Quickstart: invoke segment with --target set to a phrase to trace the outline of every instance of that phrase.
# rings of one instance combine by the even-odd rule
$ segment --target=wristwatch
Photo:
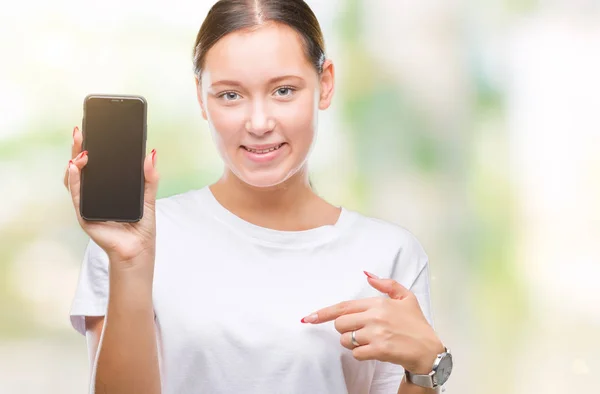
[[[408,371],[405,371],[406,380],[418,386],[429,388],[436,388],[442,386],[448,379],[451,373],[453,365],[451,351],[445,347],[445,352],[438,354],[433,366],[432,371],[428,374],[424,375],[418,374],[414,374]]]

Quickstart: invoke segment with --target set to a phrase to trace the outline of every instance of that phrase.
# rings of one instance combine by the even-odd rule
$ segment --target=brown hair
[[[325,59],[325,48],[323,36],[318,20],[308,5],[302,0],[219,0],[209,11],[198,33],[194,46],[193,59],[195,75],[200,78],[206,55],[210,48],[215,45],[218,40],[230,33],[244,29],[256,28],[269,22],[281,23],[294,29],[302,39],[307,58],[320,75]]]

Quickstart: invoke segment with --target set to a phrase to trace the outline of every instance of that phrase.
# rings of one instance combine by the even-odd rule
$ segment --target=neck
[[[313,191],[309,183],[307,170],[305,167],[283,183],[275,186],[262,188],[249,185],[242,181],[227,168],[224,174],[215,184],[210,186],[212,192],[216,199],[227,209],[238,216],[254,224],[265,227],[284,230],[294,230],[312,226],[305,221],[310,215],[306,216],[310,209],[322,201]]]

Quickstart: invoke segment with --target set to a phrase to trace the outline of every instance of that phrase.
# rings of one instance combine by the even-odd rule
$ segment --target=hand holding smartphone
[[[111,261],[126,262],[137,256],[147,256],[143,261],[153,261],[156,233],[156,195],[160,176],[156,168],[156,150],[146,156],[146,101],[140,96],[90,95],[85,98],[83,129],[74,128],[71,158],[65,174],[64,183],[70,193],[78,221],[84,231],[108,254]]]

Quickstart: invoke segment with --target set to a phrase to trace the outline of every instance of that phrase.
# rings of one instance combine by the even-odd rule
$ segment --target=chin
[[[292,160],[284,160],[276,165],[260,168],[246,166],[243,161],[230,163],[229,169],[239,180],[250,186],[257,188],[267,188],[280,187],[287,183],[294,177],[300,173],[303,165]]]
[[[293,154],[286,143],[284,147],[279,150],[280,156],[260,161],[253,157],[249,158],[245,150],[241,147],[234,152],[222,156],[230,172],[242,182],[252,187],[265,189],[270,188],[277,188],[284,187],[291,179],[300,174],[307,160],[307,156],[302,159],[298,156]]]
[[[249,185],[258,188],[268,188],[280,186],[293,176],[294,172],[288,171],[282,171],[282,169],[274,169],[270,171],[261,171],[257,172],[245,171],[243,170],[235,173],[240,180]]]
[[[298,157],[292,154],[291,150],[286,143],[285,146],[279,149],[279,156],[258,160],[254,157],[249,158],[247,152],[242,147],[233,154],[229,156],[229,167],[231,172],[241,181],[250,186],[257,188],[267,188],[280,187],[300,171],[303,163],[298,162]]]

